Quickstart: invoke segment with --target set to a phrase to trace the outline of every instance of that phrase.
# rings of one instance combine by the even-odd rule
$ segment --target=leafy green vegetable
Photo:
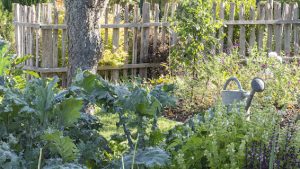
[[[76,146],[71,139],[67,136],[63,136],[62,132],[55,131],[52,133],[45,133],[45,134],[41,136],[42,140],[46,141],[52,154],[54,154],[58,153],[63,160],[63,161],[68,162],[72,161],[76,159],[78,154],[78,150]]]

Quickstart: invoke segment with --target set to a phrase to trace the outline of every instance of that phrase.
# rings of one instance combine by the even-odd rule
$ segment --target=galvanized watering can
[[[222,92],[221,90],[221,95],[223,104],[227,106],[231,105],[235,102],[241,102],[246,100],[246,104],[245,108],[247,112],[248,111],[250,107],[251,103],[255,93],[257,92],[261,92],[264,90],[265,86],[264,82],[262,79],[258,78],[254,78],[251,83],[252,90],[251,91],[251,92],[244,91],[239,81],[236,77],[232,77],[228,79],[224,85]],[[238,90],[227,90],[227,86],[228,86],[231,81],[232,83],[232,81],[236,83],[238,87]]]

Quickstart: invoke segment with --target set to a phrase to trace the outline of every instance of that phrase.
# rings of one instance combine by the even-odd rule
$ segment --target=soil
[[[188,112],[184,110],[183,109],[184,100],[179,100],[177,106],[173,108],[168,108],[163,112],[163,116],[171,120],[172,120],[180,122],[184,122],[186,121],[195,114],[197,113],[195,112]],[[282,120],[280,124],[282,126],[286,126],[287,124],[292,122],[295,121],[295,117],[296,118],[300,120],[300,106],[299,104],[297,105],[289,105],[286,110],[287,111],[282,111],[284,112]]]
[[[280,122],[281,127],[286,126],[290,123],[293,123],[295,120],[296,119],[300,120],[300,106],[299,104],[297,105],[289,105],[286,111],[284,112],[283,117],[281,123]]]

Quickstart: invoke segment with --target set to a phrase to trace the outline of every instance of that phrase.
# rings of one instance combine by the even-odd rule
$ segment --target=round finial
[[[261,92],[265,89],[265,85],[264,81],[260,78],[257,77],[253,79],[251,83],[252,90],[256,92]]]

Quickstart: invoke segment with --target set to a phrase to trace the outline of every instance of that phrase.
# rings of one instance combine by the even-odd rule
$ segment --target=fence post
[[[274,28],[275,40],[275,49],[276,53],[280,54],[282,47],[282,37],[283,25],[274,25],[275,29]],[[282,18],[281,5],[282,4],[278,2],[274,2],[274,18],[277,20],[281,20]]]
[[[113,53],[114,53],[118,50],[119,46],[119,28],[114,28],[113,31]],[[114,24],[119,24],[121,19],[120,16],[120,6],[119,4],[115,4],[114,7]],[[111,80],[116,83],[119,78],[119,70],[112,70]]]
[[[240,44],[240,50],[239,54],[243,57],[245,56],[245,45],[246,37],[245,33],[246,35],[245,27],[246,26],[242,25],[240,27],[240,40],[239,38]],[[244,19],[244,6],[242,3],[240,6],[239,16],[239,20],[243,21]]]
[[[299,55],[299,32],[300,34],[299,30],[299,26],[295,24],[293,26],[294,36],[293,41],[294,39],[293,43],[294,47],[294,55],[297,56]],[[293,14],[294,14],[292,19],[295,20],[299,19],[299,12],[298,3],[294,3],[293,6]]]
[[[165,5],[164,12],[164,16],[162,21],[165,22],[169,21],[168,20],[169,8],[169,3],[166,3]],[[166,42],[166,28],[164,27],[162,27],[162,31],[161,42],[163,46],[163,48]]]
[[[156,26],[154,28],[153,44],[153,50],[155,54],[157,50],[157,41],[159,32],[159,28],[160,27]],[[155,4],[154,9],[154,16],[155,22],[159,22],[159,12],[160,14],[159,5],[157,4]]]
[[[128,53],[129,47],[129,42],[128,29],[126,26],[124,29],[124,50],[127,54]],[[127,4],[126,3],[125,8],[124,12],[125,12],[124,17],[124,21],[125,25],[127,23],[129,23],[129,5]],[[123,77],[126,78],[127,78],[128,74],[128,69],[124,69],[123,72]],[[125,59],[125,64],[128,64],[128,58]]]
[[[231,53],[232,52],[233,44],[233,25],[228,25],[228,30],[227,43],[228,53]],[[231,2],[230,5],[229,20],[230,21],[234,21],[235,9],[235,3]]]
[[[270,52],[273,50],[272,47],[273,36],[272,27],[273,27],[272,25],[268,25],[267,28],[268,33],[267,36],[267,51]],[[266,19],[269,20],[273,20],[272,15],[272,7],[270,3],[267,3],[266,8]]]
[[[286,56],[290,56],[291,52],[290,44],[291,40],[291,28],[292,30],[291,24],[285,24],[284,27],[284,48],[285,54]],[[289,4],[285,3],[284,2],[283,9],[283,20],[291,20],[291,9]]]
[[[250,29],[250,36],[249,45],[249,49],[248,51],[250,54],[254,46],[256,39],[255,25],[254,27],[253,25]],[[255,10],[251,5],[250,12],[250,20],[255,21]]]
[[[137,62],[137,54],[138,50],[137,52],[138,42],[138,29],[139,28],[135,27],[133,29],[133,45],[132,60],[132,64],[136,64]],[[137,23],[138,23],[139,14],[138,12],[139,8],[138,10],[138,6],[136,3],[134,6],[134,21],[132,22]],[[133,80],[135,76],[136,78],[137,71],[136,67],[135,69],[134,67],[132,70],[132,78]]]
[[[53,29],[53,57],[52,55],[53,59],[53,67],[58,67],[58,29]],[[59,12],[57,9],[56,3],[54,0],[54,24],[58,24],[58,20]]]
[[[258,50],[260,50],[260,52],[263,48],[263,43],[264,31],[264,27],[266,26],[261,25],[259,26],[258,27],[258,41],[257,39]],[[265,20],[265,5],[264,3],[260,3],[258,7],[259,14],[258,16],[258,20]]]
[[[52,29],[42,29],[42,67],[45,68],[52,68],[53,66],[53,51],[52,33]],[[51,16],[52,10],[52,6],[49,4],[42,4],[42,23],[48,24],[52,22],[52,18]]]
[[[142,26],[141,37],[141,42],[140,59],[140,63],[144,63],[148,61],[149,59],[149,55],[148,51],[149,45],[149,27]],[[150,4],[147,2],[146,2],[143,4],[142,23],[149,23],[150,21]],[[147,78],[147,68],[140,68],[140,77],[143,78]]]

